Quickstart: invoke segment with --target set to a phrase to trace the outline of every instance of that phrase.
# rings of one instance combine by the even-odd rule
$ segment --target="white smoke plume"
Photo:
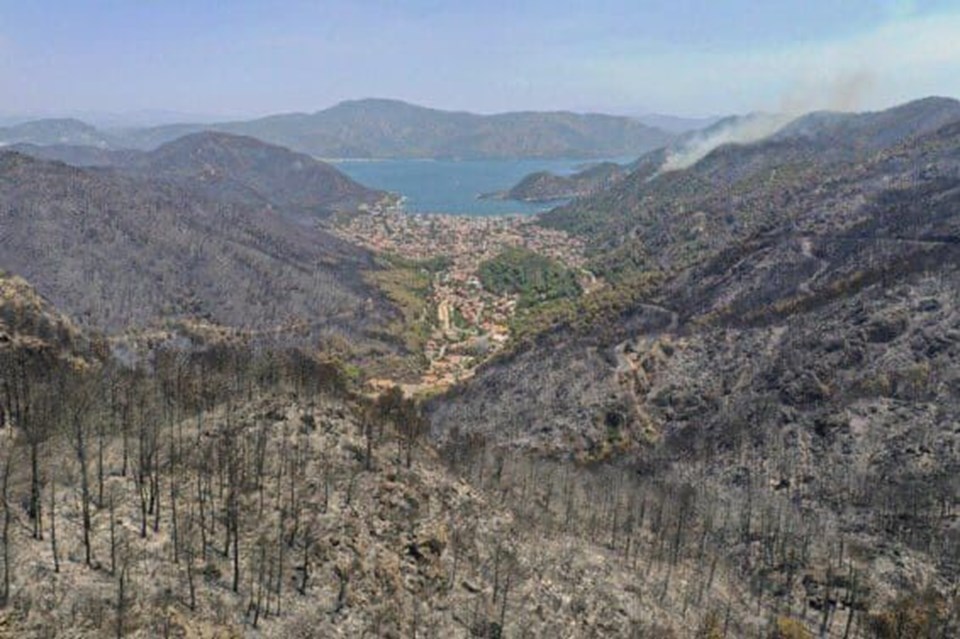
[[[731,143],[746,144],[758,141],[771,135],[792,120],[794,116],[782,114],[753,114],[745,116],[733,118],[691,138],[678,148],[670,149],[660,173],[688,168],[699,161],[715,149],[723,145]]]
[[[759,113],[733,118],[709,128],[689,139],[677,148],[668,150],[667,158],[659,173],[688,168],[722,145],[732,143],[747,144],[759,141],[775,133],[797,117],[816,109],[836,111],[856,111],[875,84],[873,76],[865,71],[839,75],[825,82],[801,83],[781,99],[777,113]]]

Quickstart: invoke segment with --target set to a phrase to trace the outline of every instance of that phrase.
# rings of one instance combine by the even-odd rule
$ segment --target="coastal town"
[[[600,284],[585,268],[584,246],[582,241],[563,232],[538,225],[535,217],[518,215],[481,217],[456,215],[406,213],[397,206],[375,208],[350,218],[337,226],[336,232],[345,239],[379,253],[398,256],[411,261],[438,264],[432,275],[429,305],[433,317],[429,318],[432,330],[423,350],[429,364],[418,384],[404,385],[408,392],[442,389],[471,376],[477,365],[502,350],[510,335],[510,322],[516,313],[519,300],[516,294],[496,294],[484,288],[479,275],[480,266],[510,247],[522,248],[551,259],[575,271],[584,290],[591,290]]]

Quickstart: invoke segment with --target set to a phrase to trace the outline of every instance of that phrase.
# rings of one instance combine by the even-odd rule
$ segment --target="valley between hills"
[[[375,637],[934,638],[960,632],[960,101],[928,97],[875,113],[816,112],[783,122],[758,139],[730,142],[743,119],[721,121],[699,135],[674,135],[622,120],[553,114],[470,117],[378,101],[346,104],[321,113],[194,129],[193,125],[127,132],[127,139],[63,121],[10,128],[0,165],[0,637]],[[405,213],[396,195],[356,181],[311,153],[367,142],[363,154],[475,154],[572,152],[590,133],[596,156],[631,142],[636,162],[559,182],[542,175],[524,181],[537,194],[563,187],[574,199],[537,216],[471,217]],[[537,132],[516,142],[495,124]],[[400,134],[413,124],[423,139],[418,146]]]
[[[334,232],[346,240],[376,252],[393,268],[370,276],[392,300],[404,308],[404,321],[400,328],[417,358],[425,361],[410,378],[401,370],[394,372],[396,379],[370,379],[371,388],[383,390],[399,382],[407,394],[435,394],[469,378],[479,365],[502,350],[510,339],[512,327],[526,309],[563,296],[575,296],[601,287],[598,279],[585,269],[584,243],[562,231],[544,228],[525,216],[476,217],[432,214],[416,215],[390,207],[376,208],[334,227]],[[552,270],[563,275],[561,286],[547,281]],[[505,273],[492,273],[497,268],[507,269]]]

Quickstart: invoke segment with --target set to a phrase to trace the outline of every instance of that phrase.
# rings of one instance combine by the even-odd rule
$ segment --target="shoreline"
[[[549,212],[553,207],[544,208],[536,211],[526,212],[461,213],[456,213],[445,211],[423,211],[409,210],[404,206],[408,199],[405,195],[391,193],[390,195],[398,197],[396,201],[387,207],[367,210],[365,214],[380,215],[395,214],[413,217],[421,216],[438,217],[446,217],[462,219],[517,219],[534,220],[544,213]],[[483,199],[479,194],[476,199]]]
[[[505,193],[529,174],[543,172],[565,174],[575,171],[583,162],[575,159],[541,160],[515,159],[505,160],[386,159],[376,158],[334,158],[334,165],[353,180],[368,187],[406,196],[403,209],[408,212],[476,217],[488,217],[506,215],[535,215],[564,204],[567,198],[531,199],[514,200],[496,196]]]

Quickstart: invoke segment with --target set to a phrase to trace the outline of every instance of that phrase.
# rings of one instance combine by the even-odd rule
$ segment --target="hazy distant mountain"
[[[106,148],[116,145],[116,141],[112,136],[101,131],[90,125],[75,119],[45,119],[26,122],[6,127],[0,129],[0,145],[6,145],[20,143],[26,143],[42,145],[82,145]]]
[[[563,112],[524,112],[484,115],[436,110],[392,100],[367,99],[345,102],[313,114],[283,114],[242,122],[172,125],[127,132],[124,139],[128,145],[149,149],[186,134],[209,129],[251,136],[319,157],[386,158],[485,158],[604,157],[640,154],[669,142],[673,135],[632,118]]]
[[[642,154],[638,159],[627,164],[604,163],[602,169],[593,167],[565,176],[542,172],[527,175],[511,188],[495,195],[503,199],[542,201],[569,199],[588,196],[610,187],[630,173],[642,167],[642,174],[645,179],[664,166],[671,168],[682,168],[700,159],[714,148],[728,142],[750,142],[768,136],[787,120],[780,116],[761,114],[750,115],[703,119],[699,123],[706,126],[681,132],[667,145]]]
[[[219,195],[233,190],[234,196],[248,189],[285,212],[308,217],[326,214],[333,210],[354,210],[361,204],[373,204],[387,195],[359,184],[332,166],[303,154],[249,137],[215,132],[204,132],[185,136],[140,156],[125,168],[147,175],[190,180]]]
[[[41,112],[11,113],[0,115],[0,126],[11,126],[17,124],[41,120],[62,119],[72,119],[81,121],[108,132],[121,129],[152,127],[185,122],[222,122],[229,118],[225,115],[200,112],[191,112],[162,109],[142,109],[129,111],[73,110],[46,110]]]
[[[200,122],[103,131],[76,119],[48,119],[31,121],[0,129],[0,144],[81,145],[105,148],[134,148],[149,150],[186,135],[209,130],[249,136],[317,157],[356,158],[597,158],[640,154],[669,143],[676,135],[628,117],[562,112],[522,112],[486,115],[436,110],[393,100],[366,99],[345,102],[312,114],[280,114],[252,120],[214,123]]]
[[[720,116],[716,116],[697,118],[690,118],[661,114],[648,114],[637,117],[637,120],[649,126],[654,127],[675,134],[681,134],[705,128],[711,126],[723,118]]]
[[[71,113],[70,116],[90,123],[99,128],[110,130],[115,129],[152,127],[183,122],[216,122],[225,120],[225,116],[208,113],[187,112],[161,109],[145,109],[136,111],[114,112],[92,111]]]
[[[29,143],[15,143],[1,148],[5,151],[15,151],[37,159],[61,162],[78,167],[96,167],[121,166],[133,161],[143,155],[143,151],[124,149],[115,149],[77,144],[52,144],[48,145]]]
[[[41,159],[54,160],[81,167],[110,167],[128,174],[155,179],[159,178],[189,183],[212,197],[247,203],[268,203],[288,215],[310,218],[325,215],[335,210],[353,210],[362,204],[372,204],[383,198],[386,194],[359,184],[332,166],[306,155],[248,137],[214,132],[204,132],[185,136],[149,152],[124,149],[114,150],[88,146],[62,145],[43,146],[27,144],[10,145],[10,149]]]
[[[566,177],[540,173],[527,176],[512,188],[498,195],[511,199],[535,199],[543,201],[588,196],[613,186],[630,173],[635,173],[631,184],[642,185],[658,170],[669,171],[689,168],[726,145],[748,145],[768,138],[772,142],[793,142],[779,146],[769,145],[754,149],[754,162],[739,162],[727,179],[736,180],[746,172],[765,166],[780,153],[782,162],[803,154],[804,161],[811,161],[815,155],[820,162],[850,160],[853,156],[885,148],[912,136],[928,133],[960,118],[960,102],[947,98],[925,98],[883,111],[862,113],[814,112],[792,120],[785,114],[757,113],[719,118],[704,128],[683,133],[664,148],[649,152],[631,164],[607,167],[601,181],[590,169]]]

